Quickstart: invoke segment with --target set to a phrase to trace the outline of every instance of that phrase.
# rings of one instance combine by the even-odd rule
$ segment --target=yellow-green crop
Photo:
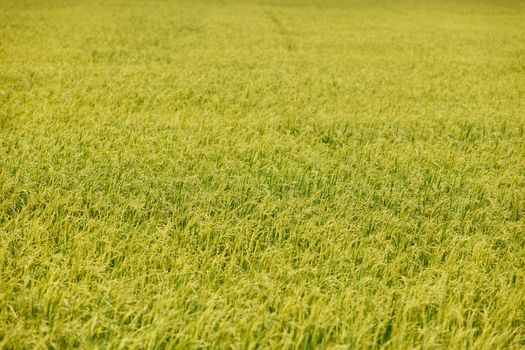
[[[525,3],[520,0],[395,0],[156,0],[152,1],[0,0],[0,349],[166,349],[362,349],[367,348],[408,349],[524,349],[525,343]]]

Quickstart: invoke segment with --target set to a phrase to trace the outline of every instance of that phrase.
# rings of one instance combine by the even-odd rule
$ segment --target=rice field
[[[0,0],[0,349],[525,349],[525,3],[518,0],[393,0],[128,0]]]

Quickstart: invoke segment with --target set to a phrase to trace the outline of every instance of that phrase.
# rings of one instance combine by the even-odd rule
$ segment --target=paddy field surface
[[[411,349],[523,349],[525,345],[525,5],[524,1],[240,0],[68,1],[0,0],[0,349]]]

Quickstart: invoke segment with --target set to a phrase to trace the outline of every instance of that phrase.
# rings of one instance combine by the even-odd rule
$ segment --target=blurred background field
[[[375,348],[518,349],[525,347],[525,3],[518,1],[355,1],[331,0],[73,1],[1,0],[0,5],[0,349],[121,348],[200,348],[349,349]]]

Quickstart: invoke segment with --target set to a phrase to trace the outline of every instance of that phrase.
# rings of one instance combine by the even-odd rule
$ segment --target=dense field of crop
[[[525,3],[521,1],[209,0],[120,1],[0,0],[0,348],[252,348],[295,349],[430,348],[517,349],[525,347]]]

